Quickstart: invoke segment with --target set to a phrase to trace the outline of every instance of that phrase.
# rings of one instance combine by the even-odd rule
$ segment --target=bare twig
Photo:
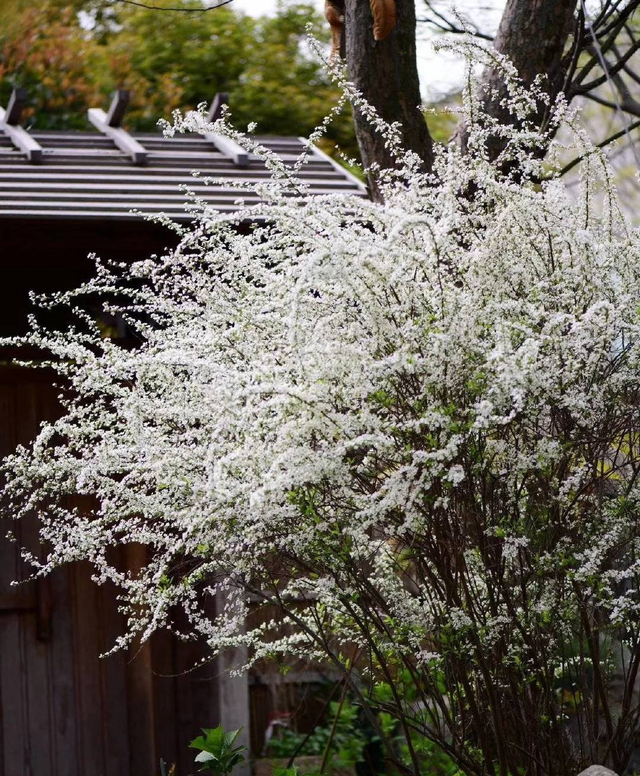
[[[199,8],[177,7],[170,7],[151,5],[135,0],[116,0],[116,2],[152,10],[181,12],[190,13],[205,13],[209,11],[218,9],[229,4],[234,0],[220,0],[217,5]]]
[[[603,148],[615,141],[626,135],[630,132],[640,127],[640,119],[627,127],[611,136],[597,145],[596,148]],[[560,171],[559,175],[563,176],[586,158],[590,154],[585,154],[578,157],[568,164]]]
[[[417,18],[416,22],[429,24],[444,32],[452,34],[469,34],[481,39],[492,41],[494,37],[480,31],[475,25],[473,30],[468,29],[455,24],[444,14],[436,9],[429,0],[424,1],[428,11],[432,16]]]
[[[611,76],[619,72],[637,51],[640,50],[640,40],[627,50],[620,60],[614,63],[604,63],[608,71],[601,76],[584,85],[574,88],[574,94],[583,95],[590,91],[607,82]]]

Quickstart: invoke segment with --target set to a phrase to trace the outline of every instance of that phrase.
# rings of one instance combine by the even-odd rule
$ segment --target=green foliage
[[[229,92],[234,122],[242,130],[255,121],[258,133],[308,136],[339,98],[323,66],[306,46],[306,26],[311,23],[314,36],[323,40],[327,35],[326,24],[311,2],[281,3],[274,15],[255,18],[227,6],[203,13],[188,12],[203,6],[201,0],[159,0],[153,5],[183,7],[184,11],[155,10],[132,6],[106,6],[99,0],[46,0],[37,6],[12,0],[10,19],[0,31],[0,102],[5,102],[14,86],[27,87],[34,110],[33,125],[42,128],[86,128],[86,108],[108,104],[110,93],[118,87],[132,90],[132,101],[125,121],[129,129],[153,131],[160,117],[168,118],[174,109],[189,110],[220,92]],[[350,116],[347,111],[334,122],[328,133],[327,151],[337,144],[350,156],[358,155]],[[77,12],[83,11],[84,27]],[[86,19],[93,20],[88,30]]]
[[[191,742],[189,746],[200,751],[194,761],[200,764],[199,770],[222,776],[230,774],[235,766],[241,764],[245,759],[243,753],[248,750],[244,745],[233,746],[242,729],[226,732],[221,725],[213,729],[202,729],[204,735],[198,737]]]
[[[18,86],[28,88],[30,104],[24,115],[27,122],[43,128],[86,128],[86,111],[89,106],[103,103],[117,83],[110,72],[107,52],[80,28],[74,8],[61,6],[50,0],[39,6],[29,6],[14,13],[0,32],[0,103],[6,104],[12,89]]]
[[[273,767],[273,776],[300,776],[300,772],[297,766],[295,764],[290,767]],[[309,771],[303,776],[319,776],[319,775]]]
[[[268,756],[275,758],[289,758],[294,755],[305,756],[324,756],[328,745],[330,750],[329,769],[354,767],[364,761],[364,750],[367,745],[379,742],[378,738],[365,730],[359,718],[360,710],[358,706],[347,702],[340,708],[338,701],[330,704],[330,720],[338,717],[332,737],[333,723],[315,729],[304,744],[306,735],[287,729],[282,730],[278,736],[271,739],[267,751]],[[411,746],[420,764],[420,776],[462,776],[461,772],[442,747],[413,731],[411,735]],[[413,764],[406,738],[398,719],[385,712],[378,712],[377,719],[382,735],[392,741],[400,760],[410,769]],[[376,703],[385,704],[394,697],[390,684],[379,683],[372,689]],[[399,676],[399,686],[403,687],[404,699],[408,702],[415,699],[416,693],[408,674],[404,678],[406,686],[402,684],[403,678]],[[300,776],[294,764],[293,768],[277,768],[273,776]]]
[[[453,760],[439,744],[428,739],[413,730],[410,735],[411,746],[420,766],[419,776],[464,776]],[[410,769],[414,766],[407,740],[399,721],[387,712],[379,712],[377,716],[382,735],[388,739],[392,740],[401,760]],[[406,671],[399,671],[397,685],[405,702],[410,703],[415,702],[417,695],[415,686],[411,681],[411,675]],[[393,691],[389,683],[379,682],[372,689],[372,697],[378,704],[389,704],[393,698]]]
[[[153,11],[137,7],[128,7],[119,13],[119,29],[108,37],[105,45],[115,56],[129,59],[131,71],[142,80],[142,93],[136,94],[130,120],[139,129],[153,129],[159,116],[167,117],[173,108],[195,108],[199,103],[210,100],[217,91],[236,91],[241,78],[249,65],[252,50],[255,46],[256,22],[251,18],[225,7],[203,14],[167,11]],[[192,10],[201,5],[197,0],[180,0],[176,5]]]
[[[460,96],[459,93],[430,106],[429,110],[426,111],[425,117],[428,124],[430,133],[435,142],[446,143],[450,140],[457,125],[458,119],[458,115],[450,106],[455,105],[460,103]]]
[[[364,759],[364,748],[367,743],[364,733],[358,723],[359,708],[347,702],[341,704],[333,701],[330,705],[330,718],[335,721],[335,729],[333,722],[326,726],[316,727],[302,747],[301,746],[307,735],[286,729],[268,742],[267,754],[271,757],[290,757],[295,754],[302,756],[323,756],[329,746],[331,757],[329,761],[331,766],[344,768],[354,766]]]
[[[434,742],[414,733],[411,737],[411,743],[420,765],[420,776],[465,776],[462,772],[441,746]],[[402,760],[408,767],[412,767],[412,760],[406,740],[402,738],[399,745]]]

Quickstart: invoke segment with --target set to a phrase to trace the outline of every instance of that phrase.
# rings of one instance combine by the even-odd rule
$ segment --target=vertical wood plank
[[[37,610],[21,615],[21,646],[24,656],[24,669],[26,689],[28,756],[28,771],[39,776],[53,776],[52,721],[52,709],[48,644],[39,639],[37,616]],[[36,383],[29,383],[15,388],[16,442],[26,445],[35,438],[43,418],[44,396],[48,386]],[[21,545],[28,549],[34,556],[41,559],[43,554],[39,539],[39,530],[36,515],[29,515],[20,522]],[[33,567],[22,560],[19,569],[20,579],[27,580],[33,573]],[[34,580],[25,583],[30,587],[38,586]]]
[[[238,740],[246,746],[250,747],[250,713],[248,679],[246,675],[232,676],[230,671],[243,667],[248,661],[248,647],[240,647],[226,650],[218,657],[218,674],[219,710],[220,718],[224,728],[234,730],[242,728],[242,733]],[[249,776],[249,764],[246,762],[237,769],[237,776]],[[223,606],[224,602],[221,595],[217,605]]]
[[[250,746],[250,711],[249,702],[248,679],[246,675],[232,676],[229,672],[246,664],[248,656],[246,648],[227,649],[218,657],[219,675],[218,683],[219,693],[219,713],[221,722],[226,730],[234,730],[242,728],[242,732],[238,739],[239,743]],[[236,769],[237,776],[249,776],[250,769],[247,761]]]
[[[156,754],[156,770],[160,757],[169,764],[178,762],[178,750],[181,743],[178,738],[177,688],[174,659],[175,641],[170,633],[164,631],[154,634],[151,642],[153,677],[154,717],[154,730],[157,749]]]
[[[6,614],[0,616],[0,705],[2,709],[2,736],[3,748],[1,754],[4,776],[28,776],[25,769],[28,744],[26,737],[27,725],[26,700],[24,690],[24,663],[21,645],[21,626],[19,614]],[[5,455],[13,450],[16,444],[15,418],[16,414],[14,386],[1,383],[0,388],[0,454]],[[17,526],[4,524],[0,541],[0,588],[4,594],[10,595],[13,591],[10,583],[18,578],[18,551],[16,546],[5,538],[6,529],[15,530]]]
[[[71,576],[69,566],[54,571],[48,579],[50,602],[50,632],[47,644],[49,659],[48,669],[51,692],[51,740],[53,772],[56,776],[79,776],[78,759],[78,720],[76,714],[77,703],[74,673],[74,657]],[[43,381],[41,388],[39,416],[44,420],[53,421],[58,417],[60,409],[54,387]]]
[[[130,755],[130,764],[131,772],[134,776],[155,773],[157,769],[155,737],[152,660],[150,643],[141,644],[133,644],[129,651],[129,659],[127,665],[127,690],[131,746]],[[146,547],[142,545],[127,545],[123,554],[127,568],[134,573],[142,567],[146,560]]]
[[[71,599],[70,570],[68,567],[54,572],[51,577],[51,588],[53,617],[50,647],[51,651],[53,712],[53,744],[56,776],[80,776],[78,760],[78,742],[76,708],[77,708],[73,661],[74,656]]]
[[[87,564],[76,564],[72,569],[72,585],[75,683],[76,689],[76,716],[78,720],[78,758],[79,770],[82,776],[104,776],[104,766],[105,758],[103,729],[102,725],[103,707],[99,660],[100,649],[98,627],[96,585],[90,580],[90,570]]]
[[[193,773],[195,752],[188,747],[189,742],[199,734],[201,727],[215,727],[220,723],[218,687],[217,680],[219,667],[216,659],[194,670],[207,654],[205,645],[189,642],[181,642],[174,640],[174,655],[176,680],[177,713],[176,718],[178,734],[178,771],[182,773]],[[215,613],[215,604],[211,599],[207,605],[208,612],[212,617]],[[187,629],[186,617],[180,624]]]
[[[114,589],[107,586],[99,589],[91,580],[88,565],[79,564],[55,572],[50,579],[51,633],[36,609],[0,615],[0,776],[156,776],[159,756],[170,762],[177,761],[180,773],[193,773],[193,753],[187,745],[200,726],[215,726],[220,721],[220,709],[245,698],[246,682],[241,679],[223,704],[217,692],[217,675],[221,665],[213,662],[196,671],[191,670],[204,653],[194,644],[179,644],[168,634],[160,634],[150,643],[102,660],[98,656],[109,649],[125,628],[124,618],[117,613]],[[17,442],[30,443],[42,419],[53,419],[58,412],[54,389],[45,380],[28,382],[12,379],[5,383],[0,368],[0,456],[13,450]],[[15,546],[0,537],[0,594],[11,593],[10,581],[27,573]],[[15,524],[16,535],[34,551],[38,551],[38,529],[34,519]],[[132,546],[121,552],[122,562],[135,571],[144,561],[144,548]],[[33,606],[22,591],[21,606]]]
[[[5,776],[29,776],[26,767],[28,760],[28,742],[26,738],[27,724],[23,682],[24,676],[20,634],[20,616],[1,616],[0,621],[0,679],[3,733],[3,768]]]
[[[174,659],[175,663],[176,703],[176,726],[178,733],[178,745],[177,764],[179,773],[192,773],[195,753],[188,750],[188,743],[197,736],[200,728],[208,726],[205,720],[196,719],[193,710],[193,686],[189,670],[193,666],[194,658],[193,645],[183,642],[175,644]]]
[[[105,765],[104,772],[105,776],[119,776],[129,773],[130,751],[129,731],[130,727],[127,699],[127,657],[121,650],[100,660],[102,691],[104,702]],[[100,607],[99,623],[100,631],[100,650],[102,654],[112,649],[116,640],[125,630],[124,617],[117,612],[116,592],[112,585],[103,585],[98,592]]]
[[[55,776],[52,741],[52,704],[50,678],[51,674],[48,657],[48,646],[36,638],[37,625],[35,612],[30,612],[21,616],[22,626],[22,648],[25,656],[24,669],[26,681],[28,726],[27,730],[28,750],[28,772],[36,776]]]

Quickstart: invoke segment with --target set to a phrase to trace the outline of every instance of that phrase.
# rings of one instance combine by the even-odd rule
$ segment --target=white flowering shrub
[[[221,124],[215,125],[264,155],[274,174],[260,192],[265,202],[225,216],[194,200],[192,225],[183,229],[177,250],[130,266],[98,265],[97,278],[80,290],[48,300],[74,309],[78,325],[62,332],[34,326],[23,342],[48,352],[62,387],[64,411],[59,421],[44,426],[34,444],[5,460],[4,509],[14,517],[37,511],[47,558],[32,558],[37,575],[81,558],[94,564],[96,581],[115,581],[130,625],[120,644],[162,628],[177,629],[175,612],[186,612],[189,628],[181,636],[207,640],[211,655],[231,645],[248,645],[249,660],[291,655],[328,660],[344,674],[401,773],[420,773],[425,742],[436,742],[464,774],[566,774],[597,760],[622,770],[638,727],[637,675],[640,664],[640,405],[640,235],[624,222],[602,153],[591,147],[565,105],[548,106],[550,121],[574,128],[573,152],[584,156],[580,186],[570,194],[552,170],[560,149],[526,120],[543,93],[524,92],[505,63],[518,129],[497,126],[481,114],[472,84],[464,101],[470,152],[441,147],[432,175],[418,174],[416,160],[399,147],[396,128],[383,125],[346,83],[344,88],[398,155],[398,170],[382,172],[386,202],[381,206],[356,196],[310,196],[293,170]],[[134,350],[101,336],[82,304],[97,295],[123,315],[140,343]],[[148,547],[148,564],[134,574],[110,565],[109,548],[131,542]],[[491,132],[509,138],[503,158],[491,165],[482,150]],[[275,607],[279,617],[244,627],[248,608]],[[390,720],[408,741],[402,762],[391,739]],[[201,128],[202,116],[191,114],[171,129]],[[205,603],[214,594],[220,602],[214,617]]]

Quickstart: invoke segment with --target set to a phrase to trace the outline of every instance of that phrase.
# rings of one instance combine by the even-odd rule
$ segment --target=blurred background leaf
[[[128,129],[152,131],[160,117],[168,118],[173,109],[189,110],[221,91],[229,92],[234,124],[241,129],[256,121],[259,133],[308,136],[335,103],[339,93],[306,42],[306,26],[311,23],[314,35],[324,41],[328,35],[325,22],[312,3],[296,2],[280,3],[275,14],[256,17],[235,10],[232,4],[206,13],[201,0],[156,0],[155,4],[204,12],[158,11],[106,0],[46,0],[36,3],[25,0],[4,0],[0,18],[0,104],[6,103],[13,87],[22,86],[29,90],[30,107],[25,121],[36,128],[87,128],[86,109],[93,106],[107,107],[111,92],[118,87],[132,90],[132,102],[126,118]],[[350,117],[346,112],[334,122],[328,133],[325,149],[333,152],[337,143],[348,156],[358,155]]]

